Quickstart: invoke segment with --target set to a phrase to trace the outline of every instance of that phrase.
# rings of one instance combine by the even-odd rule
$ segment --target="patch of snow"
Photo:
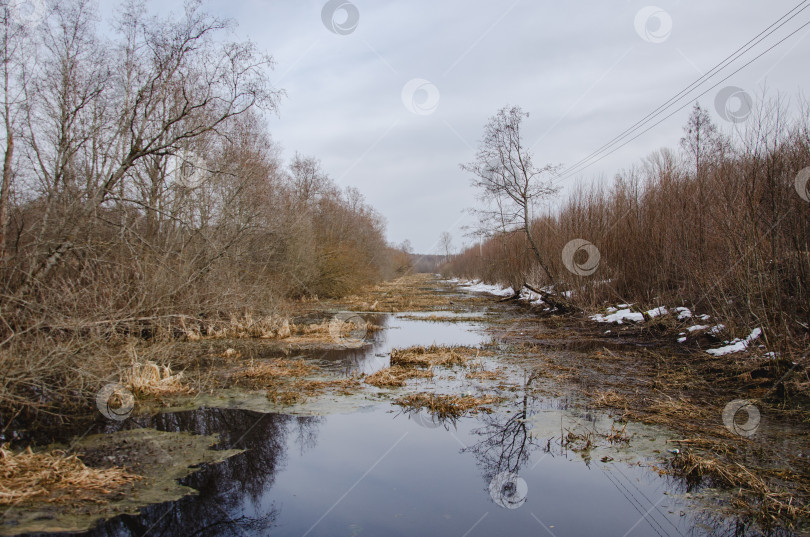
[[[537,306],[545,304],[539,294],[524,288],[520,294],[520,299],[525,301],[533,305]]]
[[[629,308],[633,305],[631,304],[618,304],[616,307],[620,309],[624,309]]]
[[[590,317],[593,320],[597,322],[623,324],[624,321],[641,322],[644,320],[643,314],[639,312],[632,312],[629,307],[624,309],[620,309],[607,315],[597,314]]]
[[[703,314],[698,317],[698,320],[705,321],[709,320],[710,318],[711,317],[707,314]]]
[[[726,346],[715,349],[709,349],[705,352],[715,356],[721,356],[732,353],[741,352],[745,350],[752,342],[760,337],[762,332],[760,328],[754,328],[747,338],[743,339],[738,338],[734,340],[726,342]]]
[[[666,307],[662,306],[647,311],[646,313],[649,317],[654,318],[658,316],[664,315],[668,314],[668,311]]]
[[[687,331],[692,332],[700,330],[704,330],[710,328],[708,325],[692,325],[694,326],[687,327]]]
[[[715,336],[719,335],[726,328],[724,324],[719,324],[711,328],[710,333],[711,334]]]
[[[613,307],[610,307],[606,308],[606,310],[608,313],[612,313],[617,311],[617,308]]]
[[[676,307],[675,310],[677,313],[677,319],[680,320],[684,320],[692,317],[692,313],[690,309],[685,307]]]
[[[486,293],[498,296],[510,296],[514,294],[514,292],[511,287],[505,288],[498,285],[492,285],[483,283],[479,281],[473,281],[469,282],[466,282],[459,287],[465,291]]]
[[[687,339],[688,338],[684,336],[677,339],[678,344],[679,343],[682,343],[686,341]]]
[[[776,359],[778,356],[779,355],[775,352],[768,352],[763,355],[763,358],[774,359]]]

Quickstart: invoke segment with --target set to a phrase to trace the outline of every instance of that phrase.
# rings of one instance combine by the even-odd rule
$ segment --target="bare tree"
[[[449,261],[453,251],[452,236],[448,231],[444,231],[440,236],[439,243],[440,250],[444,252],[445,257],[445,262]]]
[[[178,20],[146,20],[130,8],[122,23],[124,39],[119,47],[121,62],[105,49],[116,49],[95,36],[90,22],[94,16],[89,0],[77,0],[58,5],[53,22],[43,25],[46,56],[39,74],[36,93],[29,97],[36,109],[29,117],[30,142],[40,184],[50,198],[41,225],[40,239],[46,230],[58,225],[62,233],[48,241],[36,240],[37,254],[14,296],[20,300],[36,281],[43,281],[73,246],[80,228],[104,206],[129,199],[134,171],[149,159],[156,169],[166,165],[164,157],[177,154],[205,137],[225,128],[229,121],[255,108],[275,109],[281,92],[270,88],[266,75],[273,59],[257,51],[252,42],[218,42],[214,36],[229,29],[230,23],[200,12],[200,1],[187,2],[184,16]],[[67,199],[76,200],[68,206],[70,215],[57,223],[50,220],[56,199]]]
[[[543,254],[532,231],[532,211],[538,203],[553,196],[559,190],[543,176],[555,173],[556,168],[550,164],[539,169],[533,162],[533,156],[523,141],[520,130],[522,121],[529,115],[517,106],[506,106],[490,118],[484,129],[484,134],[474,161],[461,165],[462,169],[474,175],[473,185],[480,190],[482,199],[490,205],[489,209],[478,211],[486,225],[493,231],[508,233],[519,231],[525,234],[534,257],[552,286],[557,283],[556,273]],[[553,305],[562,306],[566,301],[552,297],[546,293],[530,287]]]
[[[314,157],[306,157],[296,152],[289,168],[295,192],[300,202],[306,206],[315,201],[318,196],[326,193],[326,191],[331,185],[328,177],[322,169],[320,161]]]
[[[680,140],[681,146],[693,160],[696,174],[700,177],[705,171],[705,166],[708,160],[716,158],[718,149],[720,145],[720,136],[707,111],[701,107],[699,103],[695,103],[688,121],[684,128],[684,136]]]
[[[2,103],[0,103],[0,115],[5,137],[3,148],[2,183],[0,185],[0,272],[4,269],[7,250],[7,234],[11,200],[12,184],[15,174],[14,166],[15,160],[15,144],[24,113],[26,74],[26,65],[32,63],[32,52],[27,42],[29,37],[23,25],[15,23],[12,13],[13,6],[6,0],[0,0],[0,67],[1,72],[0,91],[2,95]]]
[[[706,200],[706,183],[711,163],[719,159],[721,153],[722,141],[717,129],[706,110],[701,107],[699,103],[695,103],[687,123],[684,127],[684,135],[680,141],[681,146],[694,163],[694,171],[697,188],[696,194],[697,238],[698,261],[702,267],[705,263],[704,248],[706,240],[705,236]]]

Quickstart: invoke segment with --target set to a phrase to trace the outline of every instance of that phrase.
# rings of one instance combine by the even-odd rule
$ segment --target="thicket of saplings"
[[[531,230],[556,280],[557,291],[571,291],[571,302],[590,308],[629,302],[642,309],[658,306],[685,306],[712,315],[714,322],[725,324],[733,335],[745,337],[753,327],[762,327],[769,349],[786,353],[807,349],[810,317],[810,206],[805,185],[796,185],[797,174],[810,164],[809,108],[805,105],[799,117],[788,118],[780,102],[766,101],[743,123],[735,125],[730,135],[721,134],[706,111],[696,106],[686,127],[679,152],[662,148],[635,166],[618,174],[610,187],[600,183],[577,189],[558,212],[532,220]],[[459,254],[442,269],[447,274],[520,288],[526,283],[539,287],[549,283],[529,249],[525,233],[521,231],[498,233]],[[561,255],[566,242],[582,238],[597,246],[600,256],[598,268],[591,276],[578,276],[566,269]],[[578,253],[574,261],[589,269],[586,251]]]
[[[323,173],[317,160],[298,155],[286,165],[260,117],[277,109],[283,93],[269,84],[272,61],[249,42],[231,41],[230,24],[200,11],[199,3],[191,2],[178,18],[158,18],[148,14],[139,2],[122,3],[115,28],[99,28],[93,1],[74,0],[53,3],[40,24],[22,24],[12,16],[7,2],[2,2],[4,155],[0,249],[0,432],[41,418],[70,414],[78,408],[92,409],[92,394],[137,360],[166,356],[158,342],[175,341],[184,333],[248,314],[256,318],[274,315],[292,299],[304,297],[337,297],[408,267],[407,255],[385,245],[383,220],[354,189],[341,189]],[[153,357],[143,341],[157,342]]]

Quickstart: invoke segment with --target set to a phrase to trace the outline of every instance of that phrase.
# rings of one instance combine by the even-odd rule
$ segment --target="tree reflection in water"
[[[483,468],[486,481],[490,484],[496,476],[508,474],[519,475],[521,467],[529,460],[532,452],[541,447],[536,438],[532,437],[526,419],[536,412],[537,399],[530,394],[531,379],[524,383],[520,406],[513,407],[513,412],[509,414],[496,414],[484,415],[479,418],[485,426],[472,430],[473,434],[480,436],[481,440],[471,446],[462,449],[462,452],[473,453],[479,465]]]
[[[183,431],[201,435],[219,434],[220,442],[215,449],[246,449],[245,453],[230,458],[221,463],[202,466],[200,470],[184,479],[182,483],[200,491],[197,495],[187,496],[177,501],[143,507],[139,516],[125,515],[103,523],[86,535],[90,536],[138,536],[146,534],[151,537],[164,535],[205,536],[213,535],[238,536],[249,534],[265,534],[274,524],[280,513],[275,505],[266,506],[261,503],[262,494],[273,485],[276,475],[286,465],[286,450],[289,438],[295,441],[302,453],[317,444],[317,429],[323,418],[256,413],[242,410],[206,409],[186,412],[159,414],[150,418],[138,420],[133,426],[149,427],[165,431]]]

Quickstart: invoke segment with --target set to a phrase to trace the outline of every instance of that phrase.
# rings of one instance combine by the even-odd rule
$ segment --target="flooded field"
[[[176,502],[149,507],[139,516],[125,516],[106,523],[86,535],[450,535],[543,534],[546,528],[557,535],[704,535],[697,517],[670,482],[645,468],[620,460],[633,454],[608,447],[594,449],[588,462],[578,452],[561,450],[551,429],[576,423],[595,426],[594,417],[542,406],[542,401],[529,401],[529,422],[521,423],[522,406],[478,418],[464,418],[451,427],[437,426],[384,406],[371,406],[350,414],[308,417],[218,409],[161,415],[140,425],[205,434],[216,429],[222,436],[220,447],[247,450],[219,464],[206,466],[183,482],[201,492]],[[618,459],[612,463],[599,462],[604,456]]]
[[[165,494],[145,486],[112,501],[107,512],[82,507],[67,514],[54,509],[6,510],[0,533],[42,535],[68,530],[90,536],[232,535],[237,536],[481,535],[623,536],[754,535],[758,532],[716,507],[715,495],[691,486],[661,469],[664,462],[678,456],[677,434],[663,426],[624,421],[607,410],[599,410],[558,382],[552,370],[540,375],[520,347],[503,341],[503,332],[520,335],[532,318],[516,315],[511,306],[444,288],[441,292],[453,307],[389,313],[360,311],[356,313],[377,327],[359,345],[285,350],[312,365],[325,377],[357,383],[350,388],[320,393],[289,404],[272,400],[265,391],[233,387],[197,396],[159,411],[135,413],[126,420],[98,422],[77,445],[89,464],[145,467],[146,480],[165,488]],[[399,386],[373,386],[361,381],[389,366],[407,348],[417,348],[417,357],[443,352],[452,359],[422,367]],[[178,434],[181,442],[206,438],[195,453],[187,444],[164,443],[149,436],[149,448],[131,461],[128,452],[142,450],[138,437],[157,432]],[[450,411],[405,403],[407,397],[427,395],[450,405]],[[547,354],[572,352],[563,341]],[[456,413],[452,405],[461,401],[474,401]],[[499,324],[509,314],[517,321]],[[148,464],[158,465],[150,477]]]

